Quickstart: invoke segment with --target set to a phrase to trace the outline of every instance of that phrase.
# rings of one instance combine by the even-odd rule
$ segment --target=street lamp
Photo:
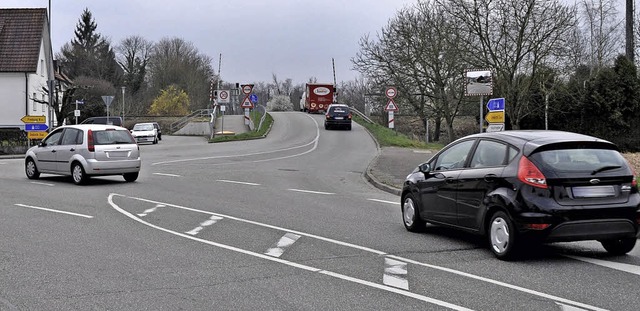
[[[125,108],[124,110],[125,104],[125,91],[126,87],[124,86],[121,87],[122,91],[122,122],[124,127],[125,115]]]

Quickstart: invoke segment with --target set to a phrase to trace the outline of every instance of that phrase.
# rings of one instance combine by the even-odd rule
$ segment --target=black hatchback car
[[[447,226],[487,236],[490,248],[498,259],[511,259],[529,243],[598,240],[609,253],[619,255],[628,253],[635,246],[640,222],[640,199],[635,172],[613,143],[586,135],[557,131],[505,131],[501,132],[474,134],[454,141],[408,175],[401,194],[401,207],[404,226],[410,231],[421,231],[427,223]]]
[[[324,126],[326,130],[336,127],[342,127],[348,130],[351,130],[352,124],[352,115],[350,109],[347,105],[341,104],[331,104],[327,110],[325,114]]]

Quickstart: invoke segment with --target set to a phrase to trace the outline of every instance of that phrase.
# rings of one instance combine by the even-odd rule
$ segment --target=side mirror
[[[424,164],[420,164],[419,167],[420,172],[424,173],[426,174],[431,172],[431,167],[429,163],[422,163]]]

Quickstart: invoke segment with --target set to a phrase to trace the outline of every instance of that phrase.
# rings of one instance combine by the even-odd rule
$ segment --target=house
[[[17,128],[24,129],[24,123],[20,120],[25,116],[46,116],[46,123],[51,127],[55,122],[55,115],[48,104],[50,99],[49,92],[52,88],[47,86],[55,81],[54,62],[50,36],[49,23],[46,8],[12,8],[0,10],[0,128]]]

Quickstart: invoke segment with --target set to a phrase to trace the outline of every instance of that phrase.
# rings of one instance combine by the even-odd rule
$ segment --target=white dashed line
[[[159,204],[158,204],[154,207],[146,210],[142,213],[138,214],[138,216],[142,217],[146,216],[151,213],[157,210],[157,208],[161,208],[166,206],[165,205]]]
[[[32,184],[41,185],[48,186],[52,187],[56,185],[53,184],[40,182],[31,182]]]
[[[577,256],[565,255],[566,257],[581,261],[609,268],[634,274],[640,275],[640,266],[633,265],[622,263],[613,262],[590,258]]]
[[[245,182],[238,181],[224,180],[216,180],[219,182],[229,183],[238,184],[254,186],[259,186],[261,185],[257,183]]]
[[[181,177],[181,175],[172,174],[164,173],[152,173],[155,175],[165,176],[172,177]]]
[[[568,305],[563,304],[558,302],[555,304],[559,306],[561,311],[587,311],[584,309]]]
[[[334,195],[335,193],[322,192],[316,191],[305,190],[297,189],[288,189],[286,190],[292,191],[306,193],[315,194],[330,195]]]
[[[286,233],[283,237],[270,248],[269,248],[265,254],[271,256],[275,257],[279,257],[283,254],[285,250],[296,242],[296,241],[302,236],[291,233]]]
[[[88,218],[93,218],[93,216],[92,216],[81,214],[70,212],[56,210],[47,208],[32,206],[21,204],[13,204],[16,206],[34,209],[52,212],[64,214],[81,217]]]
[[[409,290],[409,286],[407,278],[408,271],[406,262],[399,261],[388,258],[385,258],[385,266],[383,278],[383,284],[406,290]]]
[[[390,204],[399,205],[401,204],[398,202],[390,201],[375,199],[367,199],[367,200],[377,202]]]
[[[195,235],[199,233],[200,231],[206,227],[216,223],[219,219],[220,220],[224,218],[216,216],[211,216],[209,219],[201,223],[199,227],[197,227],[190,231],[184,233],[187,233],[185,234]]]

